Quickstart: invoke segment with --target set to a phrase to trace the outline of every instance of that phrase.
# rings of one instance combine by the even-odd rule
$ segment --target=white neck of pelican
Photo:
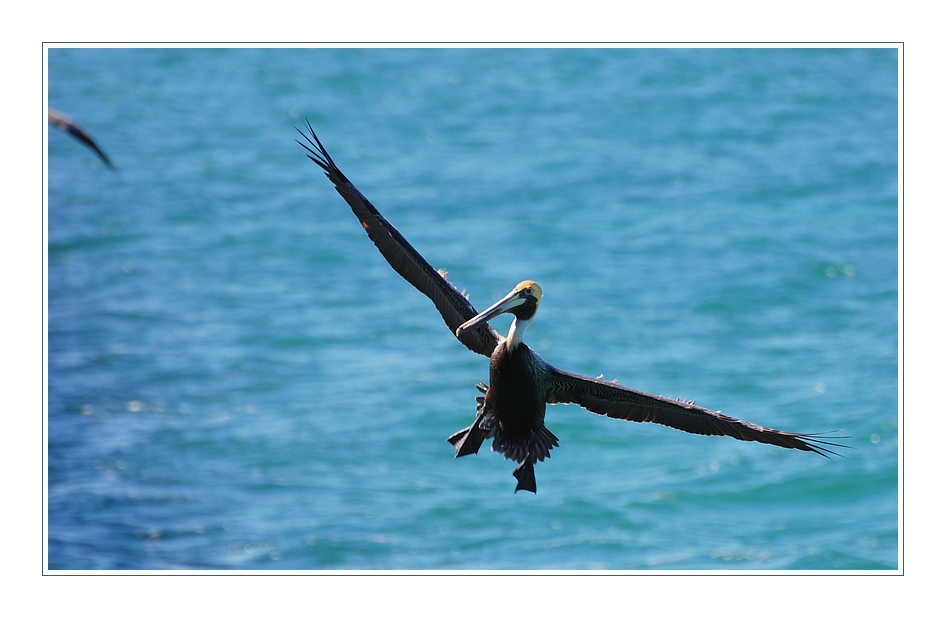
[[[506,349],[510,352],[514,351],[522,341],[523,334],[533,319],[520,319],[515,316],[510,327],[506,340]]]

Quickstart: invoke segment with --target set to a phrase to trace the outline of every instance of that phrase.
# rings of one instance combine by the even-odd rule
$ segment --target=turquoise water
[[[50,49],[48,102],[84,125],[120,170],[112,174],[78,143],[51,129],[48,144],[48,565],[54,569],[898,569],[897,150],[897,51],[889,49],[689,50],[274,50]],[[545,298],[526,340],[553,365],[667,396],[682,397],[759,424],[802,433],[838,430],[852,448],[835,458],[601,418],[574,406],[549,406],[546,422],[562,443],[537,469],[538,494],[514,493],[513,464],[487,449],[458,461],[444,438],[473,421],[476,380],[487,378],[487,360],[467,351],[448,332],[433,306],[388,267],[330,184],[293,140],[307,117],[340,167],[423,254],[483,309],[524,278],[540,282]]]

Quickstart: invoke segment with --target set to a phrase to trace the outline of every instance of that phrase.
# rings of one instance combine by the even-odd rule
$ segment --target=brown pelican
[[[828,448],[843,446],[816,438],[817,434],[790,433],[764,427],[697,406],[694,402],[669,399],[624,387],[615,383],[564,372],[546,362],[523,342],[523,334],[533,319],[542,299],[542,288],[532,280],[520,282],[509,294],[479,314],[464,295],[426,261],[340,171],[307,121],[308,135],[297,129],[307,143],[296,140],[308,153],[308,157],[323,170],[350,207],[371,239],[394,270],[433,301],[449,329],[469,349],[490,358],[489,385],[478,383],[477,411],[474,423],[447,439],[456,448],[456,457],[477,453],[485,438],[493,438],[492,449],[519,463],[514,475],[518,481],[516,490],[536,491],[534,463],[545,459],[559,441],[544,425],[546,404],[575,403],[596,414],[637,422],[653,422],[694,434],[719,435],[817,453],[823,456],[836,453]],[[515,316],[505,339],[487,323],[504,312]]]
[[[48,122],[55,127],[69,134],[95,152],[110,170],[115,168],[109,159],[105,154],[84,130],[72,120],[49,106],[48,111]]]

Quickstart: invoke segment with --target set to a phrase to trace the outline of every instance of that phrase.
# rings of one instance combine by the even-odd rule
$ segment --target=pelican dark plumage
[[[94,152],[104,163],[110,170],[115,168],[107,156],[84,130],[72,120],[60,112],[50,107],[48,109],[48,123],[70,135],[82,143]]]
[[[450,330],[464,346],[477,353],[490,357],[489,384],[479,383],[476,416],[473,424],[448,437],[458,457],[476,453],[485,439],[493,438],[492,449],[519,463],[513,474],[518,479],[516,490],[536,491],[534,464],[547,458],[559,439],[544,425],[546,404],[574,403],[596,414],[637,422],[652,422],[694,434],[720,435],[816,453],[825,457],[838,454],[827,447],[844,447],[815,437],[821,435],[785,432],[750,423],[698,406],[692,401],[681,401],[653,395],[608,382],[562,371],[546,362],[522,341],[523,334],[534,317],[542,299],[542,288],[530,279],[520,283],[508,294],[483,312],[477,312],[465,296],[425,260],[340,171],[307,121],[308,134],[297,129],[306,142],[296,141],[307,150],[307,157],[321,168],[351,209],[372,241],[393,269],[433,302]],[[507,337],[502,337],[487,321],[503,313],[511,313],[514,318]]]

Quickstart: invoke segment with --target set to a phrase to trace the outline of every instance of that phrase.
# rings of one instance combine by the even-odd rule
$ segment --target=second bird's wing
[[[69,134],[95,152],[108,168],[114,169],[114,166],[106,155],[85,131],[73,121],[53,108],[48,108],[48,122],[57,128]]]

